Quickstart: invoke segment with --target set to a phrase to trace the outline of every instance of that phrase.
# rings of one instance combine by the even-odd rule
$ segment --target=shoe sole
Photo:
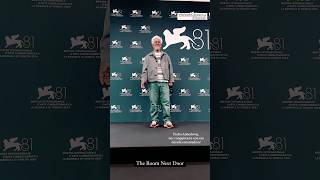
[[[160,125],[158,124],[157,124],[153,126],[152,125],[148,126],[151,128],[156,128]]]
[[[164,125],[164,127],[169,129],[174,128],[173,124],[172,126],[170,126]]]

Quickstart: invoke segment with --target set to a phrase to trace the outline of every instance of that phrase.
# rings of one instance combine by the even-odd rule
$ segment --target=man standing
[[[170,110],[170,93],[169,86],[173,86],[174,78],[173,73],[173,69],[171,61],[169,55],[161,50],[162,46],[162,38],[156,35],[151,39],[151,43],[153,48],[153,51],[145,56],[145,59],[143,63],[141,78],[141,88],[144,89],[147,82],[149,87],[150,108],[151,122],[150,127],[155,128],[159,126],[159,116],[158,103],[160,100],[161,106],[162,104],[164,127],[167,128],[172,128],[174,127],[171,121]]]

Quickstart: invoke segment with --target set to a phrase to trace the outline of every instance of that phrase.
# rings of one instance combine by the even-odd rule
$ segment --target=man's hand
[[[99,80],[101,85],[104,86],[104,85],[109,86],[110,74],[109,76],[110,69],[109,65],[103,64],[105,63],[101,63],[99,73]],[[102,67],[105,66],[107,67]]]
[[[143,81],[141,81],[141,89],[145,89],[145,82]]]
[[[169,82],[168,84],[169,86],[173,86],[173,82]]]

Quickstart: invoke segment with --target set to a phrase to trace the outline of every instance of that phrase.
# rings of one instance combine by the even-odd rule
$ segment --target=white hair
[[[162,38],[160,36],[157,35],[153,36],[151,40],[151,43],[152,45],[155,40],[156,39],[158,39],[156,38],[160,39],[160,43],[162,44]]]

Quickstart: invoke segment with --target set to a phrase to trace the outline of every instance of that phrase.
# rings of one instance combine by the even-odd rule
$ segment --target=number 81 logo
[[[200,50],[205,46],[203,45],[207,44],[207,49],[209,50],[210,43],[209,42],[209,31],[210,30],[206,29],[205,30],[207,34],[206,41],[206,43],[203,38],[204,34],[202,30],[200,29],[195,29],[192,34],[193,35],[192,42],[194,42],[190,45],[196,50]]]

